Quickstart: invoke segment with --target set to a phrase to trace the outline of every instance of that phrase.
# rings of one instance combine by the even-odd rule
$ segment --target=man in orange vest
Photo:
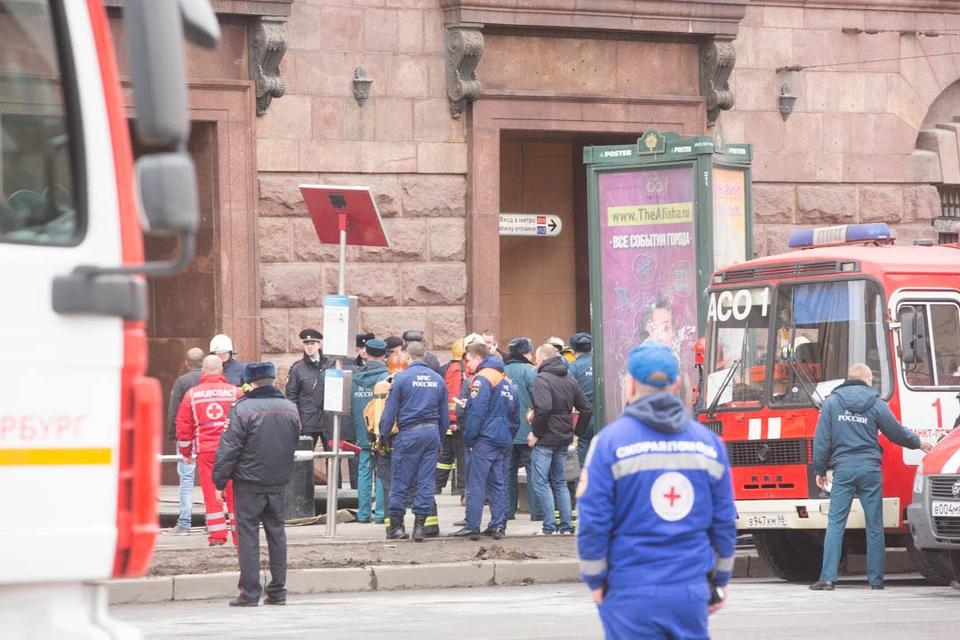
[[[223,374],[223,363],[217,355],[210,355],[203,360],[199,385],[190,389],[185,395],[177,412],[177,444],[185,462],[192,465],[194,452],[204,498],[209,546],[221,546],[227,542],[227,519],[223,510],[223,504],[216,498],[216,488],[212,479],[212,472],[221,435],[229,424],[228,415],[232,404],[241,394],[240,389],[227,381]],[[225,494],[229,519],[233,521],[233,498],[232,485],[228,483]],[[237,545],[236,530],[232,534],[233,543]]]

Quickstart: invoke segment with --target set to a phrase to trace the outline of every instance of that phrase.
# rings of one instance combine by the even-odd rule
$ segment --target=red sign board
[[[378,247],[389,247],[389,240],[374,199],[369,187],[307,185],[300,185],[300,189],[321,243],[339,244],[341,216],[345,216],[347,244]]]

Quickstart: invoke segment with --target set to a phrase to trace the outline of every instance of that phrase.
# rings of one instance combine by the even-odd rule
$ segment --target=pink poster
[[[602,297],[606,420],[611,421],[620,413],[624,404],[623,384],[626,374],[626,360],[631,350],[645,340],[650,339],[671,346],[680,361],[682,376],[681,392],[688,405],[692,403],[694,376],[693,346],[697,338],[696,254],[693,167],[600,174],[599,178]]]

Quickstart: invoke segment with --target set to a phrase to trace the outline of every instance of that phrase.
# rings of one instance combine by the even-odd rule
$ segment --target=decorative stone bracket
[[[273,98],[279,98],[285,94],[285,84],[280,75],[279,65],[287,49],[287,36],[283,19],[261,17],[261,19],[251,25],[248,30],[249,79],[255,83],[257,111],[258,116],[264,115]]]
[[[451,113],[454,118],[459,118],[463,113],[467,102],[475,102],[480,96],[481,86],[475,72],[483,51],[484,41],[480,24],[453,24],[447,26],[445,32],[445,53],[447,90],[451,105]]]
[[[736,53],[732,42],[711,39],[701,43],[700,48],[700,93],[706,98],[707,116],[707,124],[710,128],[715,125],[721,110],[730,110],[734,104],[734,96],[727,82],[736,62]]]

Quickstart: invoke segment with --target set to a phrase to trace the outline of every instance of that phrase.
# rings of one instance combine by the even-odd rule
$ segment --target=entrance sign
[[[562,229],[562,221],[557,215],[541,214],[500,213],[499,234],[503,236],[530,236],[555,237],[559,235]]]
[[[584,148],[584,162],[587,166],[588,210],[590,239],[591,315],[595,365],[595,414],[601,426],[619,414],[623,407],[627,360],[631,350],[648,339],[670,346],[681,364],[681,396],[691,405],[694,386],[699,382],[692,347],[705,330],[709,301],[703,296],[714,270],[752,258],[750,182],[751,145],[723,143],[718,136],[683,139],[679,134],[649,130],[633,145]],[[743,314],[762,301],[735,291],[714,303],[713,314]]]

